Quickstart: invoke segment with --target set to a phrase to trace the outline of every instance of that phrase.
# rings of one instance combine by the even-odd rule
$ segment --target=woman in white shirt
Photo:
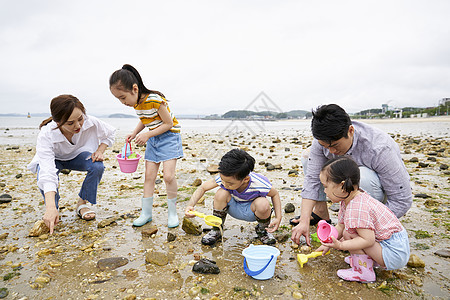
[[[96,204],[97,189],[103,174],[104,168],[103,162],[105,149],[113,144],[114,140],[115,128],[92,116],[88,116],[82,103],[75,97],[71,95],[61,95],[51,100],[50,108],[52,116],[41,123],[36,148],[36,154],[27,168],[37,174],[37,184],[44,197],[46,210],[43,219],[52,234],[54,226],[59,222],[58,202],[60,198],[58,189],[59,173],[62,169],[81,171],[88,171],[80,191],[76,212],[79,217],[85,220],[91,220],[95,218],[95,213],[86,203]]]

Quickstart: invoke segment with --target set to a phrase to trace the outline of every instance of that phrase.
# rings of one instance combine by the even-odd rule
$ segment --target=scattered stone
[[[167,237],[167,241],[170,242],[174,241],[175,240],[177,236],[174,234],[170,232],[168,232]]]
[[[201,287],[199,286],[196,286],[192,287],[189,291],[189,295],[193,298],[197,296],[201,291]]]
[[[97,226],[99,228],[103,228],[112,224],[116,222],[119,218],[118,216],[114,216],[107,218],[99,222]]]
[[[134,300],[138,297],[134,294],[130,294],[126,296],[125,295],[124,300]]]
[[[0,196],[0,203],[8,203],[12,201],[12,196],[8,194],[3,194],[1,195]]]
[[[40,220],[36,222],[31,230],[30,229],[29,236],[32,237],[37,237],[43,234],[45,234],[49,232],[49,228],[46,226],[44,221],[42,220]]]
[[[439,168],[441,169],[439,170],[446,170],[450,167],[446,164],[441,164]]]
[[[427,163],[419,162],[418,166],[422,168],[425,168],[429,166],[429,164]]]
[[[59,172],[65,175],[67,175],[71,173],[71,170],[69,169],[63,169]]]
[[[208,166],[206,170],[211,174],[215,174],[219,172],[219,166],[215,164],[211,164],[213,165]]]
[[[416,255],[415,254],[411,254],[409,260],[407,264],[407,266],[414,268],[424,268],[425,266],[425,262]]]
[[[291,238],[291,233],[289,232],[285,233],[277,234],[279,233],[274,234],[274,236],[278,243],[283,243],[287,241]]]
[[[35,283],[39,284],[39,285],[43,286],[48,283],[50,282],[51,278],[48,276],[39,276],[35,279]]]
[[[190,218],[183,218],[182,231],[183,229],[186,233],[194,235],[200,235],[202,232],[201,228],[201,224],[198,224],[197,222]]]
[[[293,204],[289,202],[289,203],[286,204],[284,209],[285,211],[285,213],[291,213],[295,211],[295,207],[294,204]]]
[[[299,292],[298,291],[294,291],[292,294],[292,297],[295,299],[303,299],[303,295]]]
[[[161,184],[162,182],[163,181],[159,178],[157,178],[155,182],[155,184]]]
[[[418,161],[420,160],[416,157],[412,157],[409,161],[409,162],[414,163],[420,162]]]
[[[291,151],[290,150],[290,148],[286,147],[285,150],[287,152]]]
[[[205,258],[203,258],[194,264],[192,271],[195,272],[205,274],[218,274],[220,273],[220,269],[219,268],[216,264],[216,262]]]
[[[442,257],[446,257],[446,258],[450,257],[450,249],[441,249],[435,252],[434,253],[434,254]]]
[[[197,179],[196,178],[192,184],[192,186],[196,187],[201,185],[202,184],[202,180],[198,178]]]
[[[430,208],[436,207],[440,205],[441,203],[437,201],[432,199],[429,199],[424,202],[425,207]]]
[[[424,199],[432,197],[428,195],[423,193],[418,193],[420,194],[415,194],[414,197],[418,198],[422,198]]]
[[[300,173],[296,170],[289,170],[288,175],[289,176],[298,176],[299,174]]]
[[[6,239],[9,234],[10,233],[6,232],[0,235],[0,240],[2,240]]]
[[[0,288],[0,298],[6,298],[8,296],[9,292],[7,288]]]
[[[275,166],[270,163],[267,163],[266,166],[266,170],[269,171],[275,170]]]
[[[97,266],[101,271],[108,270],[112,270],[128,264],[129,260],[127,258],[123,257],[110,257],[112,258],[107,258],[101,259],[97,262]]]
[[[158,228],[156,226],[152,226],[150,227],[144,227],[141,232],[143,236],[150,236],[157,233],[158,232]]]
[[[281,143],[281,140],[277,138],[278,139],[276,139],[271,142],[276,143]]]
[[[152,251],[148,251],[145,256],[145,260],[147,263],[151,263],[159,266],[163,266],[168,264],[168,257],[165,252]]]
[[[428,155],[431,156],[437,156],[437,152],[429,152]]]
[[[427,160],[434,162],[436,162],[437,158],[436,160],[436,157],[428,157]]]
[[[338,212],[340,208],[340,203],[333,203],[329,208],[330,210],[334,212]]]

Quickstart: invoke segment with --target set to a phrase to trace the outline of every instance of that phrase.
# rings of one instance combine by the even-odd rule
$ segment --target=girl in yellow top
[[[177,190],[177,183],[175,175],[176,165],[176,161],[183,156],[182,145],[180,133],[180,126],[177,120],[170,111],[164,95],[160,92],[147,89],[144,85],[140,75],[136,69],[130,65],[125,64],[122,68],[114,72],[109,79],[111,93],[125,105],[134,108],[140,120],[133,132],[126,137],[126,141],[135,139],[136,144],[141,145],[146,145],[145,158],[145,170],[144,193],[142,200],[142,211],[140,217],[133,222],[133,226],[141,226],[151,221],[152,217],[153,196],[156,178],[160,164],[163,163],[163,178],[166,185],[168,201],[168,227],[170,228],[179,226],[179,222],[176,210]],[[140,132],[147,127],[148,131]]]

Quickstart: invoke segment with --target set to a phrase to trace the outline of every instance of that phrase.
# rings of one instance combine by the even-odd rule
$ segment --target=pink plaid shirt
[[[355,234],[357,228],[374,230],[375,238],[377,242],[389,239],[392,235],[394,233],[402,231],[403,227],[398,219],[390,209],[382,203],[375,199],[365,192],[359,194],[346,205],[345,201],[341,201],[338,217],[338,222],[344,225],[349,234]]]

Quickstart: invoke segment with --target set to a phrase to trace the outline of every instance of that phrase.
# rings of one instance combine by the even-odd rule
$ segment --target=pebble
[[[157,251],[150,251],[146,253],[145,260],[147,263],[151,263],[159,266],[163,266],[168,264],[168,257],[166,253]]]
[[[174,234],[170,232],[168,232],[167,237],[167,241],[170,242],[174,241],[175,240],[177,236]]]
[[[7,288],[0,288],[0,298],[6,298],[8,296],[9,292]]]
[[[298,291],[294,291],[292,294],[292,297],[295,299],[303,299],[303,295],[299,292]]]
[[[424,268],[425,266],[425,262],[416,255],[415,254],[411,254],[409,260],[407,264],[407,266],[414,268]]]
[[[157,233],[158,232],[158,228],[156,226],[152,226],[150,227],[144,227],[141,232],[142,235],[145,236],[152,236],[152,235]]]
[[[98,223],[97,227],[99,228],[103,228],[112,224],[116,222],[119,218],[118,216],[112,216],[114,217],[110,217],[103,220]]]
[[[12,196],[8,194],[3,194],[1,195],[0,196],[0,203],[8,203],[12,201]]]
[[[294,204],[293,204],[289,202],[289,203],[286,204],[284,209],[285,213],[290,213],[295,212],[295,208]]]
[[[194,180],[192,184],[192,186],[196,187],[201,185],[202,184],[202,180],[198,178]]]
[[[192,271],[195,272],[205,274],[218,274],[220,273],[220,269],[219,268],[216,264],[216,262],[205,258],[203,258],[194,264]]]
[[[215,164],[211,164],[213,165],[208,166],[206,170],[211,174],[215,174],[219,172],[219,166]]]
[[[32,229],[30,230],[29,235],[31,237],[36,237],[40,236],[49,232],[49,229],[45,224],[43,220],[36,221]]]
[[[422,198],[424,199],[432,197],[428,195],[423,193],[418,193],[420,194],[415,194],[414,197],[418,198]]]
[[[129,260],[127,258],[123,257],[113,257],[109,258],[105,258],[101,259],[97,262],[97,266],[101,271],[108,270],[112,270],[128,264]]]
[[[189,234],[195,235],[199,235],[202,234],[201,224],[195,223],[197,222],[190,218],[183,218],[182,229],[184,231]]]
[[[435,252],[434,253],[434,254],[442,257],[446,257],[446,258],[450,257],[450,249],[441,249]]]

